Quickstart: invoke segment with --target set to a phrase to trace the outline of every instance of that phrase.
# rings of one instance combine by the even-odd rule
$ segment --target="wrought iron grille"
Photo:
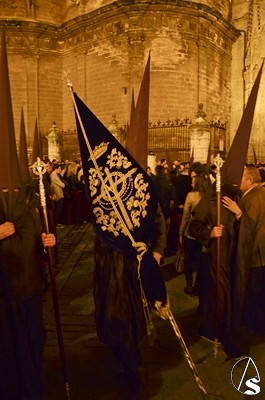
[[[165,122],[158,121],[157,123],[149,123],[148,140],[148,149],[150,153],[154,153],[158,160],[164,158],[168,159],[172,163],[174,160],[189,161],[191,157],[190,138],[189,128],[192,122],[192,121],[187,118],[182,120],[178,119],[171,121],[169,120]],[[219,121],[215,122],[210,122],[210,155],[212,160],[219,152],[222,158],[225,158],[227,141],[226,138],[226,124]],[[127,132],[128,124],[122,128]]]
[[[172,162],[175,160],[189,161],[191,157],[189,128],[192,122],[192,121],[187,118],[182,120],[178,119],[172,121],[149,123],[148,144],[148,150],[156,155],[157,159],[165,158]],[[213,159],[219,152],[222,158],[225,158],[227,145],[226,132],[226,124],[219,122],[210,122],[210,153]],[[61,139],[61,154],[62,160],[72,160],[80,158],[80,153],[76,130],[60,131]],[[124,144],[125,135],[128,129],[128,125],[120,126],[121,140],[122,144]],[[47,141],[44,137],[47,133],[43,134],[44,154],[47,154]]]

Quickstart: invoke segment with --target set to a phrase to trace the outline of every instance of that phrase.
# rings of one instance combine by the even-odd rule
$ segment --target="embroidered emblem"
[[[150,197],[148,190],[149,183],[144,182],[144,178],[142,172],[137,172],[137,168],[132,167],[132,163],[120,152],[115,147],[107,157],[106,165],[97,168],[91,167],[88,172],[89,182],[89,188],[92,200],[94,214],[96,223],[101,225],[101,230],[111,232],[117,237],[121,233],[126,234],[126,227],[131,231],[136,227],[140,227],[140,218],[145,218],[147,215],[147,208]],[[107,148],[108,143],[102,143],[93,150],[96,159],[103,155]],[[121,215],[122,219],[118,217]]]

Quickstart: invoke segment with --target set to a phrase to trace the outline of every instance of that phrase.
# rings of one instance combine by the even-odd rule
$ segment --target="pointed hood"
[[[251,91],[246,107],[244,111],[238,128],[232,143],[221,171],[222,179],[222,184],[235,184],[239,186],[241,182],[244,168],[246,161],[248,149],[254,114],[255,108],[262,73],[263,65],[263,61],[259,71]]]
[[[0,182],[1,188],[7,188],[10,190],[21,186],[21,180],[19,164],[16,146],[16,141],[13,116],[10,85],[8,67],[5,33],[3,32],[2,38],[0,68],[0,118],[1,122],[0,135]]]
[[[128,134],[126,140],[126,149],[132,156],[141,166],[145,170],[147,166],[148,148],[148,124],[149,102],[150,73],[150,52],[149,54],[142,81],[136,105],[135,112],[134,110],[132,121],[130,121],[130,126]]]
[[[34,133],[34,137],[32,151],[32,158],[31,160],[33,165],[36,161],[38,156],[41,160],[43,159],[42,148],[39,133],[37,119],[36,117]]]
[[[21,114],[20,132],[19,149],[19,160],[21,171],[21,176],[23,185],[25,185],[29,183],[30,179],[29,167],[28,162],[27,145],[26,132],[25,128],[24,115],[23,109],[22,107]]]

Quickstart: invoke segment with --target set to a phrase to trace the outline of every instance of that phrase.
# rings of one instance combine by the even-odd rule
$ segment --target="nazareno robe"
[[[35,210],[27,203],[25,194],[22,190],[17,192],[0,193],[0,224],[9,221],[15,224],[15,234],[0,241],[0,372],[0,400],[36,400],[40,399],[43,391],[42,374],[41,367],[45,336],[42,315],[42,294],[44,281],[43,250],[41,238],[41,230],[39,218]]]
[[[232,296],[234,284],[234,271],[235,267],[238,223],[231,212],[221,205],[221,223],[224,227],[223,234],[220,241],[220,260],[219,273],[217,278],[216,271],[217,240],[210,237],[212,228],[217,225],[216,193],[213,186],[210,191],[205,194],[193,211],[193,218],[189,226],[190,234],[198,240],[202,244],[204,252],[208,255],[205,265],[199,267],[204,270],[204,287],[200,289],[204,293],[204,297],[201,307],[200,305],[201,323],[200,334],[212,340],[217,338],[225,344],[230,336],[233,318],[232,311]],[[218,297],[216,300],[216,291],[218,283]],[[216,314],[216,307],[218,307],[218,314]]]
[[[137,268],[138,264],[136,256],[132,256],[131,248],[127,253],[118,249],[114,249],[109,247],[96,237],[95,240],[95,260],[94,285],[95,317],[96,321],[97,333],[100,339],[109,345],[115,352],[120,354],[123,359],[124,363],[128,363],[132,368],[138,368],[137,351],[137,345],[146,333],[146,324],[144,316]],[[166,242],[165,227],[165,222],[160,210],[157,218],[150,236],[152,239],[148,242],[150,248],[144,257],[141,276],[146,293],[150,306],[154,306],[155,300],[161,300],[166,304],[166,293],[165,284],[160,270],[158,264],[153,264],[155,261],[151,253],[153,250],[163,254]]]
[[[240,206],[243,212],[240,221],[240,225],[236,274],[235,305],[238,317],[243,317],[242,323],[251,331],[264,337],[265,333],[265,293],[264,289],[265,283],[265,243],[264,239],[265,235],[265,188],[258,185],[244,195]],[[243,295],[237,290],[238,286],[243,288]]]

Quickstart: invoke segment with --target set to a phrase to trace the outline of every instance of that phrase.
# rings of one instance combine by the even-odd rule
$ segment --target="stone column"
[[[51,162],[54,159],[58,160],[56,161],[61,161],[60,139],[59,129],[57,127],[55,122],[54,122],[49,130],[49,133],[46,137],[48,141],[48,157]]]
[[[206,115],[203,109],[203,105],[204,104],[200,103],[198,112],[195,120],[189,128],[190,136],[190,150],[193,157],[194,162],[198,161],[202,163],[206,163],[207,161],[208,154],[210,142],[210,125],[205,119]]]
[[[152,153],[150,153],[148,154],[148,158],[147,165],[151,168],[151,172],[155,175],[156,175],[156,166],[157,164],[156,159],[156,155]]]

